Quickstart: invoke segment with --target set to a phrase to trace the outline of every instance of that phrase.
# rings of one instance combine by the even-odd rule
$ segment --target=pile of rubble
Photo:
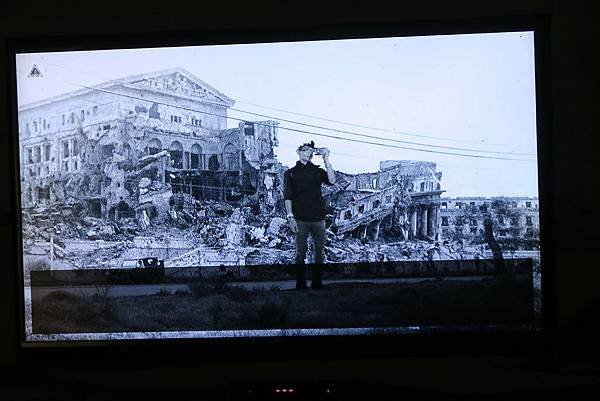
[[[248,253],[245,258],[246,264],[249,265],[275,265],[280,264],[285,265],[294,263],[295,250],[291,249],[286,250],[274,249],[267,248],[267,249],[258,248],[252,252]]]
[[[65,255],[64,259],[71,262],[75,267],[84,268],[114,268],[121,267],[121,256],[128,250],[128,243],[123,241],[124,242],[118,242],[111,246],[80,254],[73,254]]]
[[[476,254],[475,250],[458,249],[437,243],[433,243],[426,241],[412,241],[390,242],[386,243],[380,242],[366,242],[356,239],[345,239],[341,240],[331,239],[325,248],[326,252],[327,260],[331,262],[377,262],[400,261],[436,260],[453,259],[460,259],[468,257],[472,257]]]
[[[80,238],[83,228],[78,222],[79,219],[73,217],[71,208],[56,207],[41,208],[34,210],[22,210],[22,233],[25,240],[24,245],[26,248],[31,245],[36,241],[53,242],[60,243],[62,239],[75,238]]]
[[[225,202],[213,201],[200,201],[188,194],[175,193],[169,202],[169,214],[166,220],[152,220],[143,234],[151,239],[163,236],[186,239],[195,248],[211,249],[223,253],[240,251],[246,265],[277,264],[293,263],[295,248],[295,239],[285,219],[278,216],[272,217],[265,213],[257,213],[256,208],[245,206],[235,207]],[[68,239],[101,240],[119,243],[109,249],[96,250],[88,254],[78,255],[79,264],[98,266],[114,262],[141,232],[138,219],[133,217],[124,217],[116,221],[83,216],[70,207],[56,207],[47,210],[23,211],[23,232],[29,246],[36,241],[53,242],[64,249],[63,241]],[[459,259],[465,256],[474,256],[464,249],[457,250],[448,245],[423,241],[371,241],[363,239],[343,238],[327,229],[326,260],[333,263],[376,262],[448,259]],[[194,265],[199,257],[191,252],[188,258],[178,260],[178,265]],[[68,258],[68,254],[61,257]]]
[[[214,205],[209,204],[205,211],[206,217],[199,219],[196,230],[202,244],[209,247],[246,246],[262,247],[282,249],[288,249],[293,246],[292,235],[284,219],[280,217],[272,217],[254,214],[250,208],[236,208],[229,214],[225,214],[215,211]]]
[[[137,224],[135,219],[130,218],[126,219],[122,219],[117,222],[109,220],[90,217],[85,217],[81,220],[81,224],[77,224],[80,229],[80,238],[91,240],[99,240],[116,241],[131,240],[137,233]]]
[[[22,224],[23,236],[26,240],[26,244],[36,241],[53,242],[59,242],[70,239],[120,241],[130,239],[137,234],[137,224],[134,218],[122,219],[117,222],[111,220],[80,216],[75,212],[77,208],[75,204],[68,206],[56,206],[31,210],[22,210]]]

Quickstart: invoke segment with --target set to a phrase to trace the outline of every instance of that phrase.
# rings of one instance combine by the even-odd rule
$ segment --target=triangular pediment
[[[142,89],[152,90],[179,96],[215,103],[222,103],[223,105],[232,106],[234,102],[225,95],[206,83],[202,81],[184,69],[178,68],[169,70],[162,71],[126,78],[120,82]]]
[[[221,105],[225,107],[232,107],[235,102],[224,94],[184,69],[180,68],[174,68],[170,69],[158,71],[112,80],[90,87],[52,97],[18,107],[20,112],[38,107],[45,106],[51,103],[87,94],[94,91],[118,91],[118,86],[129,86],[140,89],[154,91],[175,96],[184,97],[188,99],[201,101]]]

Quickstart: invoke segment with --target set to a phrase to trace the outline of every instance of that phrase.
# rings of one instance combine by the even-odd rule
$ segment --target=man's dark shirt
[[[298,161],[293,168],[286,171],[284,175],[284,199],[292,201],[292,211],[295,218],[301,221],[313,222],[323,220],[325,216],[325,206],[321,191],[321,183],[331,185],[328,179],[327,172],[323,169],[313,164],[309,161],[305,165]]]

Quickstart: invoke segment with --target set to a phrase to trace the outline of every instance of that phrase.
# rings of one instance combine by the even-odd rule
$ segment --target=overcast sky
[[[234,108],[264,115],[281,122],[279,133],[280,146],[274,151],[282,163],[292,166],[297,159],[295,148],[309,139],[332,150],[331,160],[335,169],[351,173],[377,171],[381,159],[436,161],[438,171],[443,171],[442,186],[448,196],[537,196],[536,129],[533,32],[508,33],[239,45],[28,54],[17,55],[18,97],[21,105],[113,79],[175,67],[182,67],[236,101]],[[269,119],[231,110],[228,116],[249,120]],[[27,78],[34,63],[41,69],[44,78]],[[319,126],[315,128],[281,121],[283,119]],[[239,121],[230,119],[227,126],[236,127]],[[388,146],[356,142],[356,140],[384,144]],[[285,128],[312,132],[308,135]],[[475,158],[460,155],[484,156]]]

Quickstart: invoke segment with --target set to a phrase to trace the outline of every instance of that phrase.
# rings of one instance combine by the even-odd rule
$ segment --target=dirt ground
[[[386,327],[454,325],[531,325],[533,321],[533,293],[530,278],[498,276],[475,282],[432,281],[419,283],[372,284],[368,283],[338,283],[327,286],[324,290],[286,291],[274,290],[250,290],[217,282],[203,281],[191,283],[188,290],[175,292],[159,291],[153,295],[133,297],[78,296],[58,290],[33,303],[33,334],[158,331],[179,331],[263,329]]]

